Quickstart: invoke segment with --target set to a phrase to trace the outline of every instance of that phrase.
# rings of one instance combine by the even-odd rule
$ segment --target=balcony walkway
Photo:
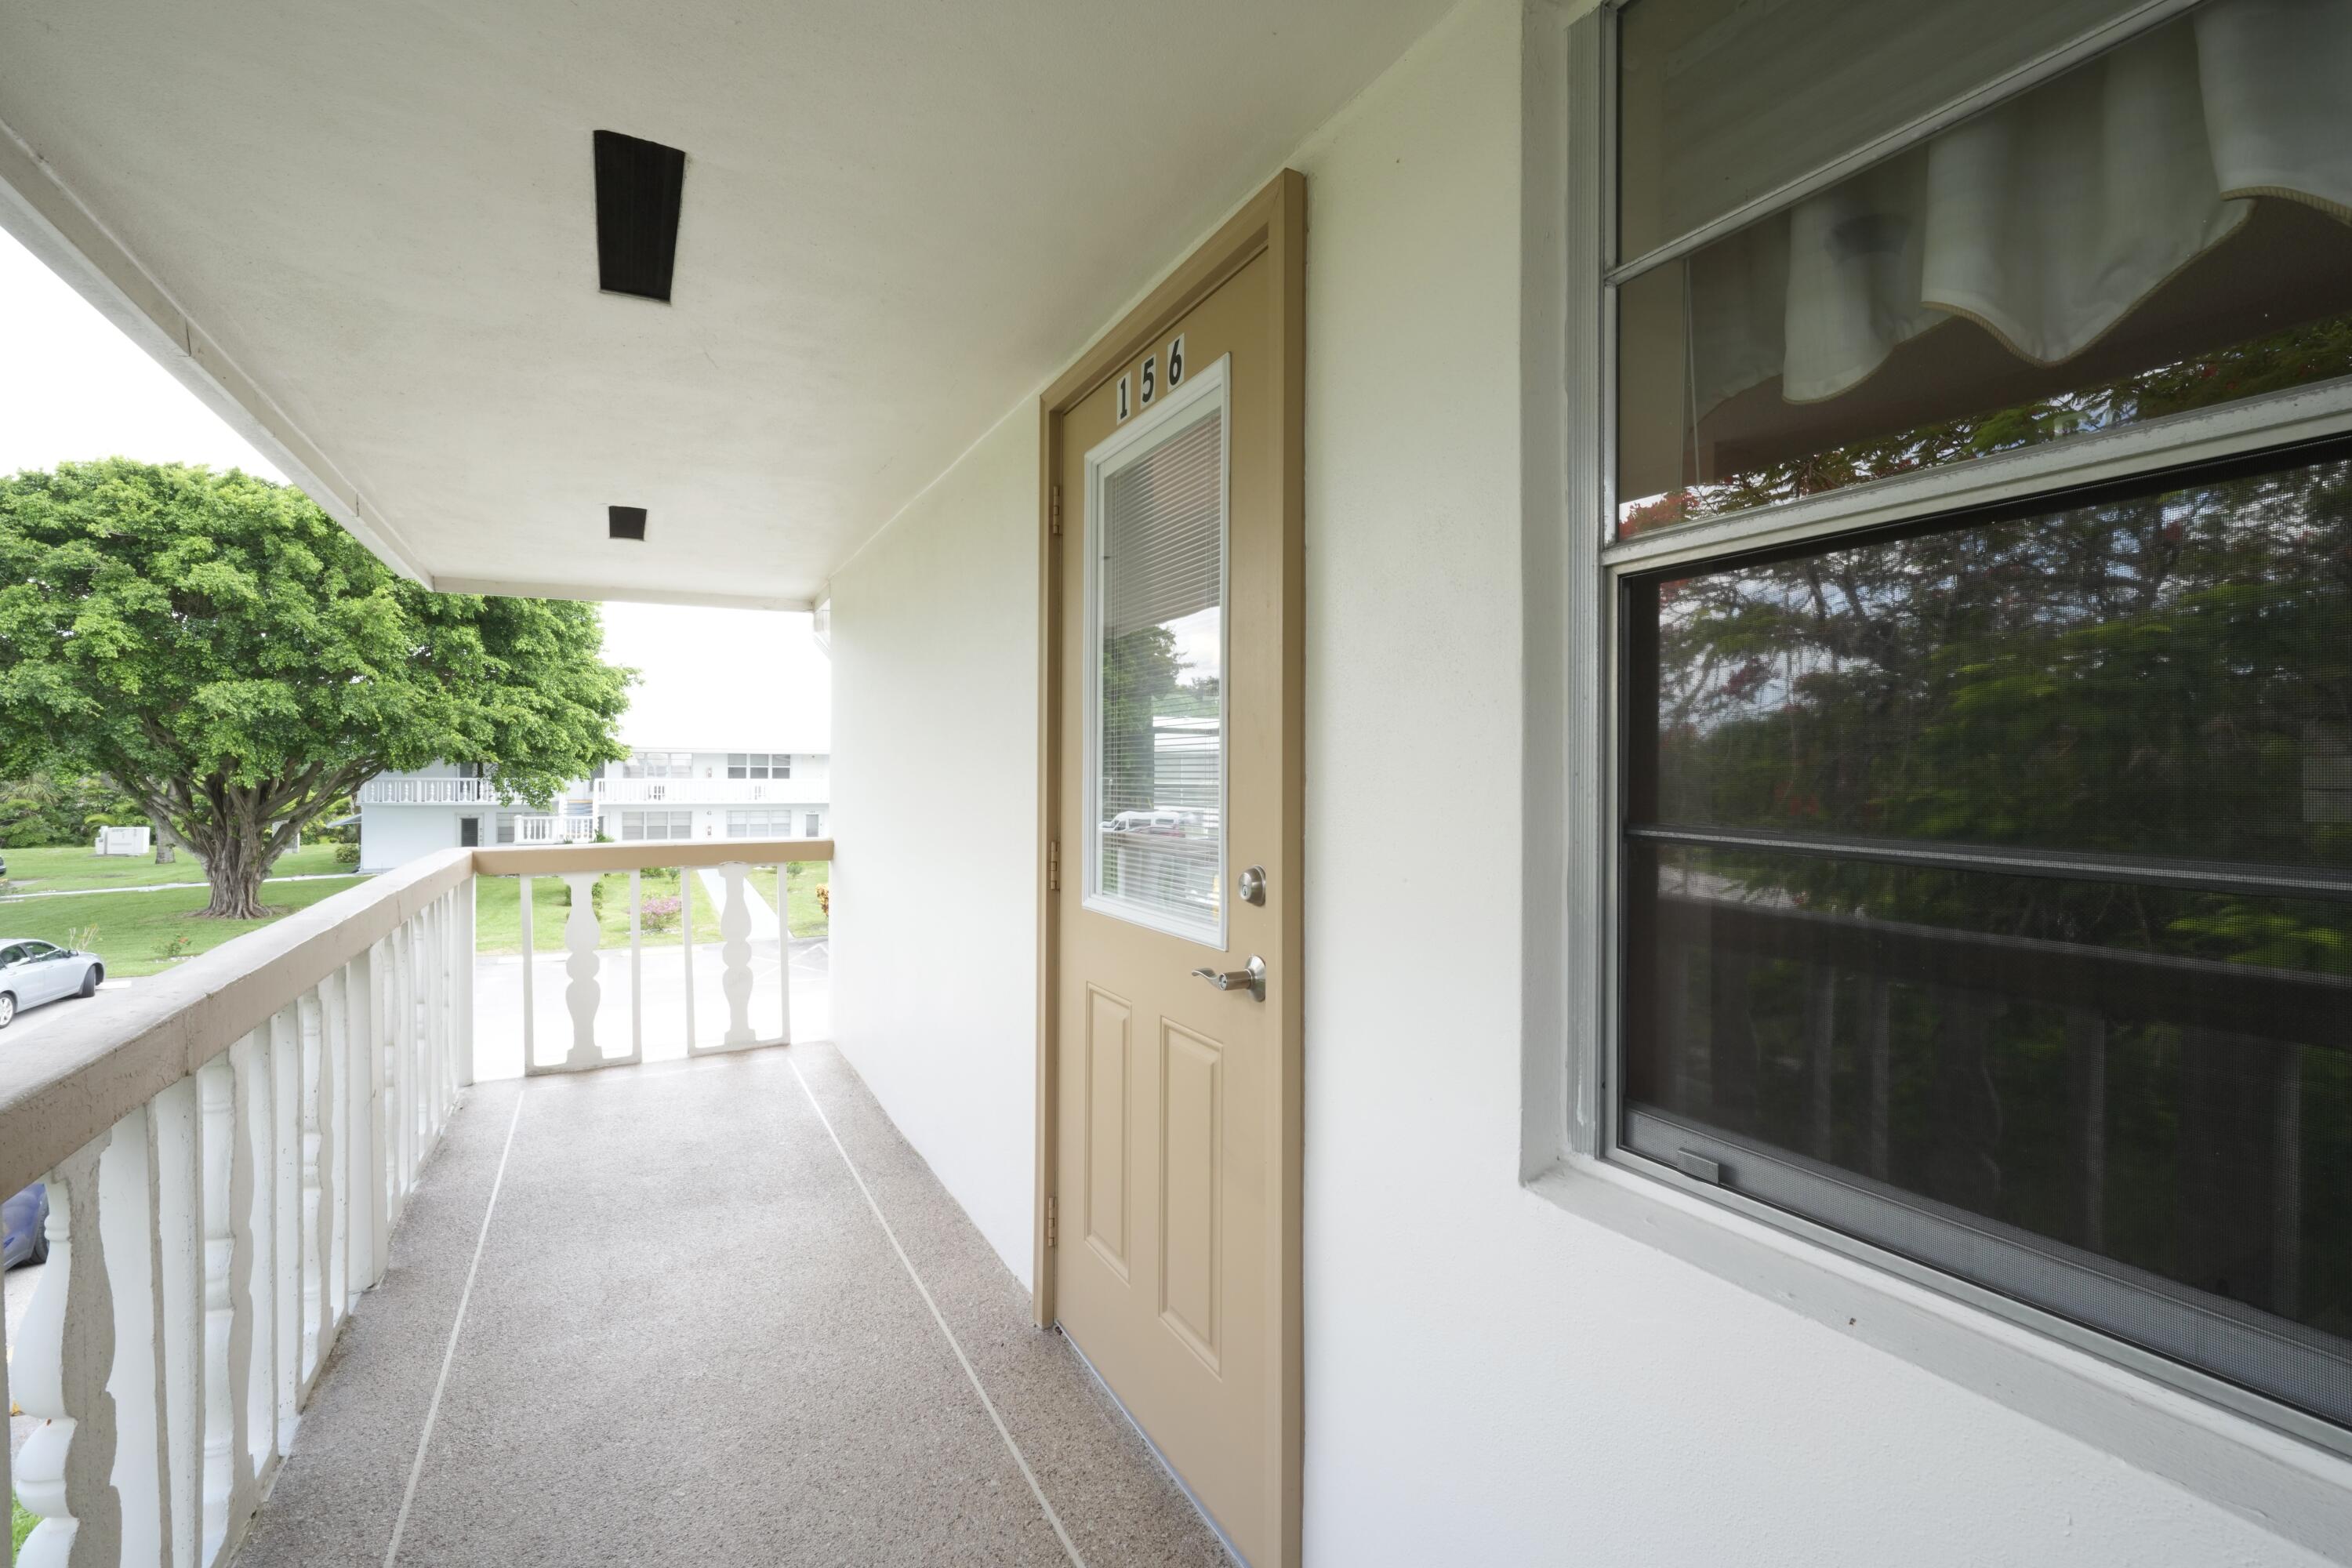
[[[390,1273],[344,1328],[288,1460],[236,1562],[242,1568],[385,1563],[397,1530],[397,1563],[446,1568],[602,1563],[1225,1564],[1230,1559],[1062,1337],[1032,1330],[1018,1286],[831,1045],[804,1044],[740,1055],[477,1087],[468,1092],[394,1238]]]

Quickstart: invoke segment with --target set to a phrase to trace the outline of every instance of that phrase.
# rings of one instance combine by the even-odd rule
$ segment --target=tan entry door
[[[1267,242],[1195,283],[1204,289],[1061,414],[1052,463],[1059,494],[1057,801],[1059,884],[1053,899],[1056,1070],[1054,1301],[1059,1321],[1235,1545],[1260,1568],[1294,1561],[1297,1531],[1297,1053],[1298,637],[1295,295],[1284,277],[1296,257]]]

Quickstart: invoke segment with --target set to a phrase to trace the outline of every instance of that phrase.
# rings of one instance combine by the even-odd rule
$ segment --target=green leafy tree
[[[615,734],[633,672],[603,662],[600,611],[590,604],[432,594],[394,574],[299,491],[240,473],[114,458],[0,479],[0,768],[103,773],[198,854],[211,885],[210,917],[258,918],[262,878],[303,829],[373,773],[444,760],[476,762],[508,796],[544,805],[563,784],[625,753]]]
[[[87,843],[97,827],[104,826],[134,826],[146,819],[137,803],[102,776],[58,773],[38,768],[21,777],[0,784],[0,844],[11,848]]]

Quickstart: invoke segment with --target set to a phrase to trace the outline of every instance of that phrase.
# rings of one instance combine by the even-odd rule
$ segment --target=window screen
[[[2352,1422],[2352,447],[2259,459],[1991,520],[1861,540],[1629,583],[1623,1144],[1990,1288],[2094,1325],[2339,1422]]]
[[[1223,693],[1225,515],[1224,419],[1221,401],[1205,396],[1172,413],[1166,426],[1129,442],[1098,468],[1097,504],[1090,508],[1094,668],[1087,719],[1097,826],[1088,906],[1222,947],[1223,812],[1224,725]]]

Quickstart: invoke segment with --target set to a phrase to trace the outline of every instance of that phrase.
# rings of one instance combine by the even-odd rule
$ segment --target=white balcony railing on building
[[[408,778],[379,777],[364,783],[356,794],[358,805],[499,805],[502,798],[491,781],[478,778]]]
[[[593,816],[535,816],[515,817],[501,826],[499,841],[529,846],[593,842],[597,835],[597,821]],[[509,825],[512,830],[511,841],[504,836]]]
[[[829,785],[824,780],[812,779],[602,778],[593,782],[593,791],[602,805],[716,805],[765,804],[825,804],[829,799]]]
[[[135,1563],[213,1568],[233,1552],[297,1436],[302,1411],[356,1297],[383,1278],[393,1228],[475,1067],[475,880],[478,874],[520,878],[524,952],[531,952],[530,878],[554,875],[571,885],[563,1003],[572,1026],[560,1061],[540,1062],[523,1009],[526,1071],[573,1070],[638,1060],[642,1020],[633,1016],[628,1053],[612,1054],[596,1038],[600,958],[593,885],[602,873],[631,872],[630,966],[638,964],[638,872],[656,866],[713,870],[721,886],[717,959],[727,1025],[713,1045],[693,1047],[691,984],[683,993],[691,1055],[790,1039],[789,966],[774,1028],[751,1014],[750,868],[795,861],[831,859],[829,840],[740,841],[450,849],[408,864],[97,1003],[0,1053],[0,1193],[47,1182],[49,1254],[5,1370],[5,1393],[40,1425],[11,1467],[0,1450],[0,1496],[12,1490],[38,1519],[17,1560],[38,1568]],[[683,963],[694,963],[693,874],[681,876]]]

